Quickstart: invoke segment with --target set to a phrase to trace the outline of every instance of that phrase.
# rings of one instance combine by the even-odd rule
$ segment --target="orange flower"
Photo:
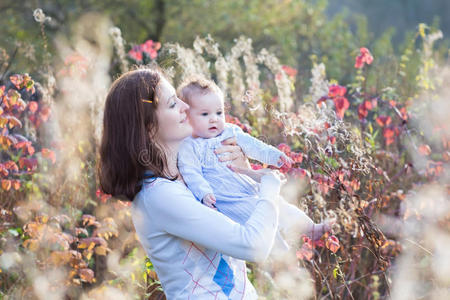
[[[392,144],[395,140],[395,134],[394,130],[390,127],[387,127],[383,129],[383,135],[385,139],[386,145],[388,145]]]
[[[376,118],[376,122],[382,127],[386,126],[390,124],[392,120],[390,116],[388,116],[380,115],[380,116]]]

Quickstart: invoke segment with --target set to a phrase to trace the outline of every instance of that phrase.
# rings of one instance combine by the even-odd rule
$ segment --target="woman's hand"
[[[214,153],[219,154],[226,153],[219,157],[219,161],[229,161],[228,164],[239,168],[246,168],[250,169],[250,165],[246,157],[241,148],[237,145],[236,138],[232,137],[222,141],[222,146],[216,149]]]

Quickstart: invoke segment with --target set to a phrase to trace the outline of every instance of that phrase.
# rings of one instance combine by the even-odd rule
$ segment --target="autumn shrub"
[[[412,291],[423,298],[447,296],[449,267],[438,262],[449,258],[443,250],[449,245],[448,165],[450,144],[445,99],[449,92],[444,83],[450,79],[449,69],[436,54],[433,45],[441,36],[439,32],[422,24],[397,61],[399,68],[386,75],[386,64],[365,45],[360,45],[344,58],[352,63],[344,68],[351,71],[348,83],[329,79],[321,57],[311,57],[310,84],[302,83],[302,94],[296,89],[301,70],[282,64],[275,55],[266,49],[254,51],[251,39],[240,37],[226,54],[210,36],[196,39],[191,49],[176,44],[161,44],[150,40],[138,45],[126,46],[118,29],[94,15],[85,19],[97,24],[95,28],[79,26],[74,44],[59,41],[63,58],[50,69],[43,86],[48,86],[54,78],[57,90],[44,89],[42,94],[28,75],[12,75],[0,88],[2,102],[0,120],[2,150],[1,159],[2,192],[0,274],[2,296],[41,298],[49,295],[53,298],[124,299],[140,297],[159,299],[165,297],[152,264],[139,245],[130,219],[129,204],[113,198],[99,190],[96,177],[97,146],[104,98],[109,85],[111,68],[126,71],[131,64],[157,65],[165,69],[166,75],[175,85],[194,72],[215,80],[224,92],[227,110],[227,122],[235,123],[248,133],[275,146],[292,158],[294,164],[280,169],[290,178],[282,191],[286,199],[300,207],[316,222],[335,218],[334,230],[317,241],[301,235],[293,236],[293,249],[282,261],[270,260],[264,265],[248,264],[250,277],[260,293],[268,299],[318,298],[323,299],[384,299],[393,295],[400,299]],[[413,276],[414,287],[405,292],[408,276]],[[267,167],[252,161],[252,168]],[[384,76],[391,76],[396,81],[384,81]]]

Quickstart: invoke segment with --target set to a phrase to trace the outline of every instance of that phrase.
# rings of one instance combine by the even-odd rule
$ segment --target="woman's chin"
[[[182,123],[183,126],[182,127],[180,131],[181,131],[185,134],[184,135],[183,139],[187,137],[192,135],[193,131],[192,127],[187,121],[186,123]]]

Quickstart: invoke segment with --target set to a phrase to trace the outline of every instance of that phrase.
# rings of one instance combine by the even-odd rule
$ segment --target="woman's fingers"
[[[216,149],[215,150],[216,155],[221,155],[218,157],[219,161],[223,162],[227,161],[236,166],[244,168],[250,168],[250,165],[247,159],[240,146],[236,145],[236,139],[234,137],[221,142],[226,145],[224,145]]]
[[[237,145],[237,141],[235,137],[230,137],[232,138],[229,138],[225,140],[224,139],[221,143],[224,145]]]

